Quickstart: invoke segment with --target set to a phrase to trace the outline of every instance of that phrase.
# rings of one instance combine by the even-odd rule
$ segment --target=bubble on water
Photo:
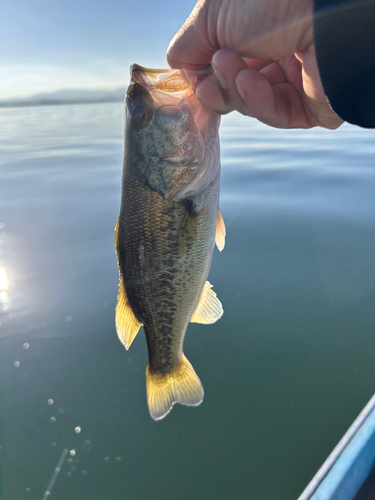
[[[49,399],[48,401],[48,405],[51,405],[49,406],[53,405],[54,401],[53,399]]]
[[[60,472],[60,468],[58,467],[56,467],[55,470],[55,472]]]
[[[50,422],[54,423],[56,420],[57,419],[53,416],[51,417],[50,418]]]
[[[67,473],[68,476],[72,476],[72,474],[70,471],[68,472]]]
[[[70,451],[70,456],[75,456],[76,455],[76,451],[73,449],[71,450]]]
[[[63,412],[64,414],[64,411],[61,407],[58,411],[58,413],[62,414]]]
[[[66,322],[68,323],[72,321],[72,317],[71,316],[67,316],[65,319],[65,323]]]
[[[109,462],[109,457],[105,457],[104,460],[105,462]]]
[[[76,470],[76,466],[72,465],[74,466],[71,466],[71,470],[74,471]]]
[[[20,362],[19,361],[15,361],[14,363],[14,367],[19,367],[20,366]]]
[[[121,457],[119,456],[117,456],[116,459],[117,462],[120,462],[121,461]]]
[[[87,470],[82,470],[82,475],[87,475]]]
[[[56,447],[56,443],[54,442],[53,441],[51,445],[53,446],[51,447]]]
[[[75,433],[79,434],[81,431],[81,427],[77,426],[76,428],[75,426]]]
[[[51,492],[50,494],[50,491],[46,491],[45,494],[45,496],[50,496]]]
[[[67,463],[72,463],[73,461],[72,457],[71,459],[70,457],[67,461],[69,462]]]
[[[85,443],[86,446],[89,446],[90,445],[90,441],[88,440],[86,440]]]
[[[133,362],[131,361],[133,361],[131,357],[129,357],[128,356],[127,361],[129,364]]]
[[[26,488],[26,492],[30,492],[30,488]]]
[[[30,346],[30,344],[28,343],[24,343],[23,345],[23,349],[25,349],[25,350],[29,348]]]

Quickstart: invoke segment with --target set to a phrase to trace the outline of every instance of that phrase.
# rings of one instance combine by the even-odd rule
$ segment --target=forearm
[[[365,127],[375,127],[375,0],[360,1],[352,0],[315,0],[314,13],[314,33],[318,67],[325,92],[334,111],[345,121]]]

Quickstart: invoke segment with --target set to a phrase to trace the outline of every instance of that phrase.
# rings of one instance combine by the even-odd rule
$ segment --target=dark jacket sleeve
[[[375,0],[315,0],[314,11],[314,33],[317,61],[322,82],[325,92],[334,111],[345,121],[365,127],[375,127]]]

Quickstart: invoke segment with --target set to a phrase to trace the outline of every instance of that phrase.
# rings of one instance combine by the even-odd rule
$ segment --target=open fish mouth
[[[209,186],[220,172],[220,151],[218,133],[220,116],[202,105],[197,98],[196,89],[200,82],[213,73],[211,65],[199,71],[192,71],[183,69],[161,70],[148,69],[135,64],[131,68],[131,78],[133,83],[137,83],[149,92],[153,107],[163,113],[174,115],[181,113],[189,113],[190,117],[189,130],[173,127],[167,132],[176,136],[170,147],[174,150],[163,149],[158,155],[153,157],[177,167],[189,167],[191,175],[190,182],[172,196],[177,201],[189,196],[195,196]]]

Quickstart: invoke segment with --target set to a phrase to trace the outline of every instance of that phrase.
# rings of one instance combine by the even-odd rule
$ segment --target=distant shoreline
[[[27,101],[15,102],[0,102],[0,108],[31,107],[62,105],[86,104],[103,103],[123,102],[123,99],[78,99],[76,100],[48,100],[28,102]]]

